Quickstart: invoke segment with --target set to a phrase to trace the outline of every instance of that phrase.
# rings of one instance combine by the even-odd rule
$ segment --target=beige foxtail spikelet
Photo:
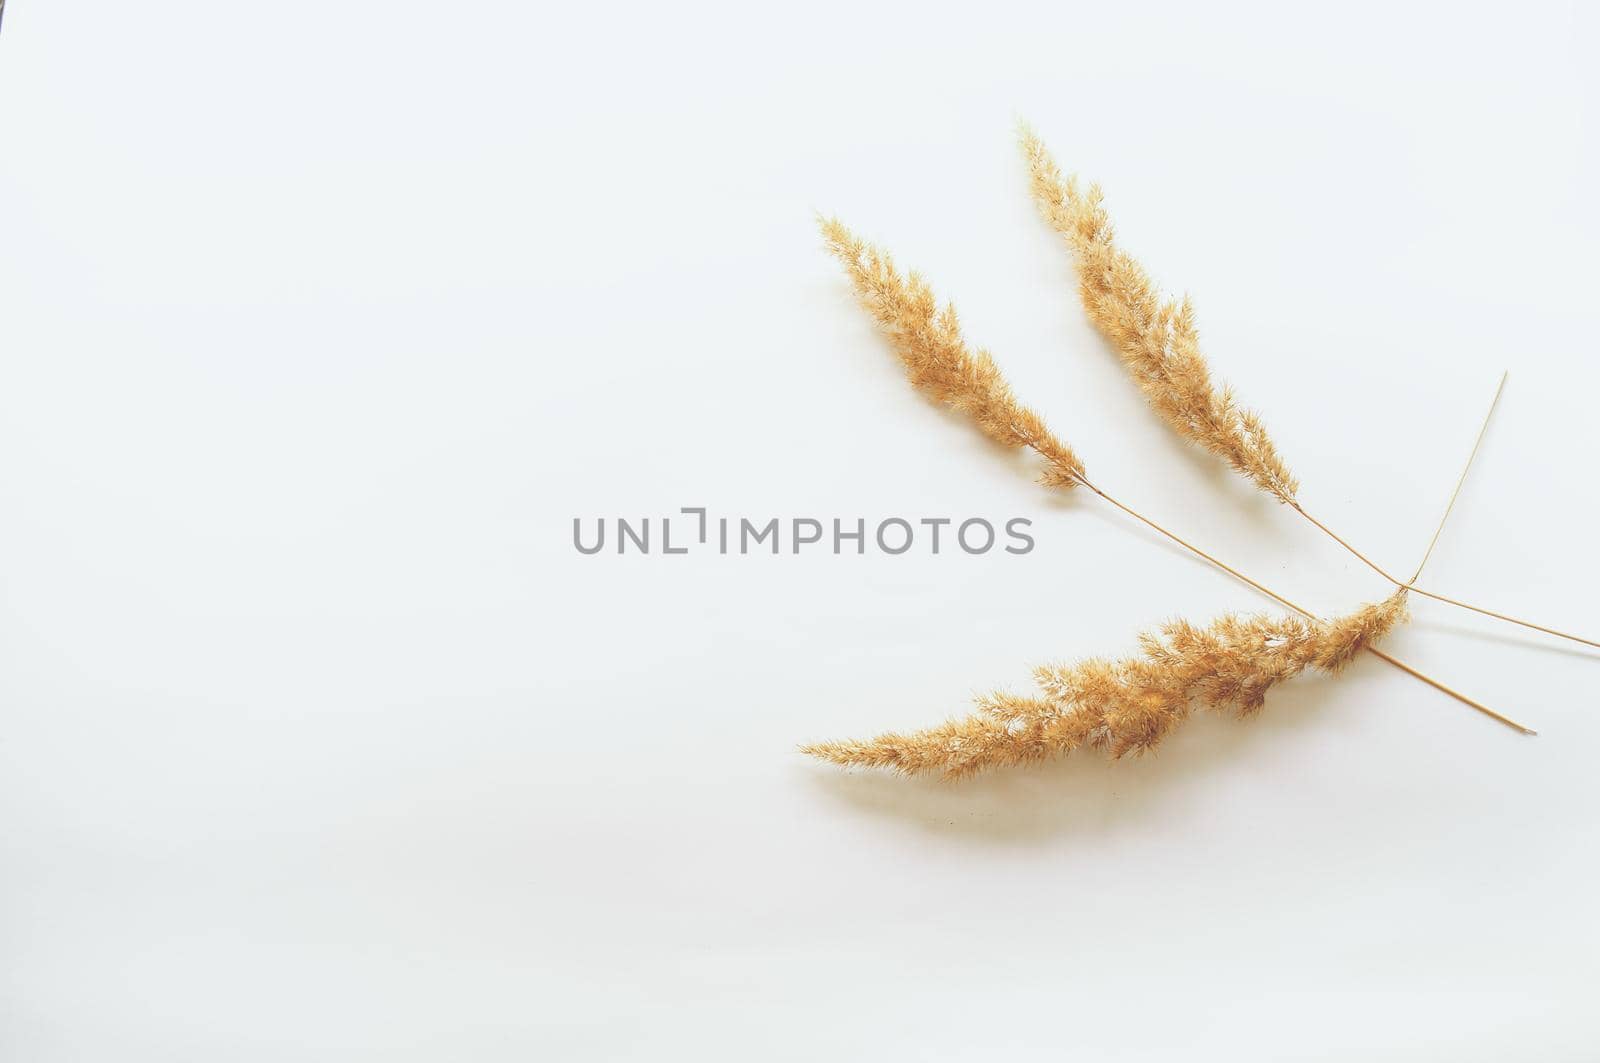
[[[1019,403],[987,350],[971,351],[965,342],[953,303],[940,308],[929,286],[915,271],[903,278],[887,253],[855,236],[835,217],[818,221],[828,249],[842,262],[858,298],[887,334],[912,383],[930,397],[968,415],[987,436],[1006,447],[1030,447],[1049,462],[1041,481],[1051,486],[1069,488],[1080,482],[1085,468],[1072,449],[1055,437],[1035,412]]]
[[[907,775],[932,773],[961,778],[987,769],[1033,763],[1087,746],[1102,749],[1115,758],[1152,749],[1199,704],[1212,709],[1233,708],[1243,717],[1261,709],[1268,689],[1310,668],[1335,673],[1406,617],[1406,591],[1402,589],[1386,600],[1321,626],[1298,617],[1224,616],[1203,628],[1177,620],[1141,637],[1142,656],[1112,662],[1096,659],[1035,670],[1043,697],[1024,698],[1001,693],[979,698],[977,713],[930,729],[906,734],[890,733],[865,741],[821,743],[803,747],[804,752],[838,764],[890,769]]]
[[[1092,320],[1109,340],[1157,413],[1181,436],[1225,458],[1238,471],[1285,504],[1389,582],[1434,600],[1599,649],[1600,642],[1417,587],[1422,565],[1408,582],[1400,580],[1310,513],[1296,499],[1299,484],[1277,452],[1257,414],[1238,405],[1229,389],[1213,386],[1207,364],[1201,353],[1192,305],[1186,297],[1180,302],[1160,299],[1142,266],[1117,246],[1098,185],[1081,192],[1074,177],[1064,177],[1039,138],[1025,126],[1019,130],[1033,195],[1043,216],[1071,247],[1078,269],[1082,302]]]
[[[1091,319],[1111,343],[1153,407],[1182,436],[1226,459],[1232,467],[1286,504],[1294,504],[1298,483],[1274,446],[1255,412],[1239,406],[1229,389],[1215,387],[1200,349],[1193,308],[1188,298],[1176,302],[1161,298],[1143,266],[1119,248],[1097,184],[1082,192],[1074,178],[1065,178],[1037,136],[1024,127],[1020,135],[1029,170],[1032,192],[1044,217],[1073,249],[1080,279],[1080,294]]]

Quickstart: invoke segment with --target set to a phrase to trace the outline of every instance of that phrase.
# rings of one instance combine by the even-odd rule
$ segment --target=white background
[[[10,3],[0,55],[0,1056],[20,1060],[851,1059],[1594,1060],[1600,1053],[1596,821],[1600,656],[1423,601],[1389,649],[1542,730],[1525,739],[1373,661],[1279,689],[1257,722],[1198,716],[1149,759],[1108,764],[1091,755],[958,785],[844,773],[801,758],[796,743],[938,722],[989,688],[1027,689],[1032,664],[1130,650],[1141,627],[1265,603],[1087,497],[1051,498],[1031,472],[913,394],[818,243],[813,212],[833,211],[928,275],[1101,483],[1322,611],[1383,597],[1381,580],[1156,422],[1077,306],[1069,260],[1029,204],[1011,126],[1031,119],[1065,165],[1103,182],[1125,243],[1167,287],[1192,292],[1215,370],[1265,415],[1313,510],[1397,571],[1419,558],[1503,368],[1512,370],[1501,407],[1424,585],[1591,634],[1596,631],[1596,160],[1592,19],[1567,5],[1256,7],[956,4],[888,12],[838,5],[543,10],[516,4]],[[661,516],[695,504],[732,517],[1029,516],[1039,544],[1031,555],[578,556],[571,519]]]

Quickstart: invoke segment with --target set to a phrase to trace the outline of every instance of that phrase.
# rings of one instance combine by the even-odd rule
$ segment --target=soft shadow
[[[1244,721],[1225,713],[1196,711],[1155,753],[1113,761],[1092,750],[1040,765],[995,771],[965,781],[902,777],[882,772],[814,766],[810,774],[820,790],[858,812],[899,821],[926,832],[996,844],[1024,843],[1054,836],[1105,834],[1140,824],[1183,802],[1188,793],[1242,767],[1249,757],[1270,756],[1278,742],[1304,741],[1306,728],[1339,726],[1337,719],[1324,714],[1320,725],[1314,721],[1325,698],[1324,680],[1309,680],[1299,689],[1277,690],[1260,716]]]
[[[1600,650],[1554,636],[1546,635],[1485,618],[1486,622],[1495,624],[1495,628],[1474,628],[1423,620],[1412,620],[1407,626],[1412,629],[1433,631],[1443,634],[1468,638],[1504,646],[1513,646],[1545,653],[1591,660],[1600,660]]]
[[[1163,434],[1163,446],[1167,453],[1178,462],[1188,466],[1194,476],[1227,500],[1228,504],[1236,504],[1255,513],[1267,513],[1271,507],[1261,505],[1267,498],[1255,489],[1241,490],[1237,475],[1224,460],[1196,445],[1188,442],[1169,430]]]

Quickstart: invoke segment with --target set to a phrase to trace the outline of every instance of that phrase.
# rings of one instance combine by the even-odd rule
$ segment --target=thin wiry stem
[[[1468,476],[1486,435],[1491,421],[1496,410],[1508,376],[1508,371],[1503,371],[1490,405],[1484,417],[1467,460],[1452,491],[1442,516],[1424,554],[1408,584],[1413,586],[1422,573],[1439,539]]]
[[[1364,554],[1303,508],[1298,502],[1290,503],[1290,507],[1378,574],[1398,587],[1406,587],[1416,594],[1493,618],[1600,649],[1600,643],[1586,638],[1497,612],[1417,587],[1410,581],[1402,582]]]

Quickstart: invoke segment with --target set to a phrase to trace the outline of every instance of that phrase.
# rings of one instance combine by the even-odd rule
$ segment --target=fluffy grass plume
[[[1074,177],[1065,177],[1033,131],[1023,127],[1020,137],[1028,165],[1032,192],[1045,219],[1068,243],[1076,259],[1082,300],[1092,320],[1109,341],[1154,408],[1181,436],[1222,457],[1236,470],[1286,504],[1294,504],[1298,484],[1255,413],[1239,405],[1229,389],[1215,386],[1200,348],[1193,307],[1187,298],[1177,301],[1162,298],[1142,266],[1118,246],[1098,185],[1081,190]]]
[[[953,303],[940,307],[928,284],[915,272],[902,276],[887,253],[856,236],[836,218],[823,218],[818,221],[828,250],[842,263],[859,300],[886,333],[912,384],[931,398],[965,414],[991,439],[1009,448],[1031,447],[1049,463],[1041,481],[1052,486],[1070,488],[1082,480],[1084,466],[1072,449],[1054,436],[1035,412],[1019,403],[987,350],[971,350],[964,339]]]
[[[1076,261],[1082,302],[1098,329],[1106,336],[1158,415],[1181,436],[1223,457],[1232,467],[1279,500],[1396,587],[1408,587],[1423,596],[1499,620],[1600,649],[1600,642],[1415,586],[1421,565],[1410,581],[1402,581],[1306,510],[1296,498],[1299,485],[1274,447],[1257,414],[1238,405],[1229,389],[1215,387],[1200,348],[1191,301],[1162,299],[1142,266],[1118,246],[1098,185],[1082,191],[1073,177],[1064,177],[1037,135],[1024,126],[1019,133],[1034,197],[1044,218],[1067,241]]]
[[[1152,749],[1198,705],[1248,716],[1262,709],[1268,689],[1310,668],[1334,674],[1406,617],[1406,591],[1402,589],[1386,600],[1322,625],[1299,617],[1224,616],[1201,628],[1180,619],[1141,636],[1141,655],[1114,661],[1091,659],[1070,665],[1041,667],[1034,673],[1043,696],[1020,697],[998,692],[979,699],[977,713],[920,732],[885,734],[869,740],[821,743],[803,747],[805,753],[842,765],[889,769],[906,775],[937,774],[958,778],[995,768],[1033,763],[1091,746],[1115,758]]]

